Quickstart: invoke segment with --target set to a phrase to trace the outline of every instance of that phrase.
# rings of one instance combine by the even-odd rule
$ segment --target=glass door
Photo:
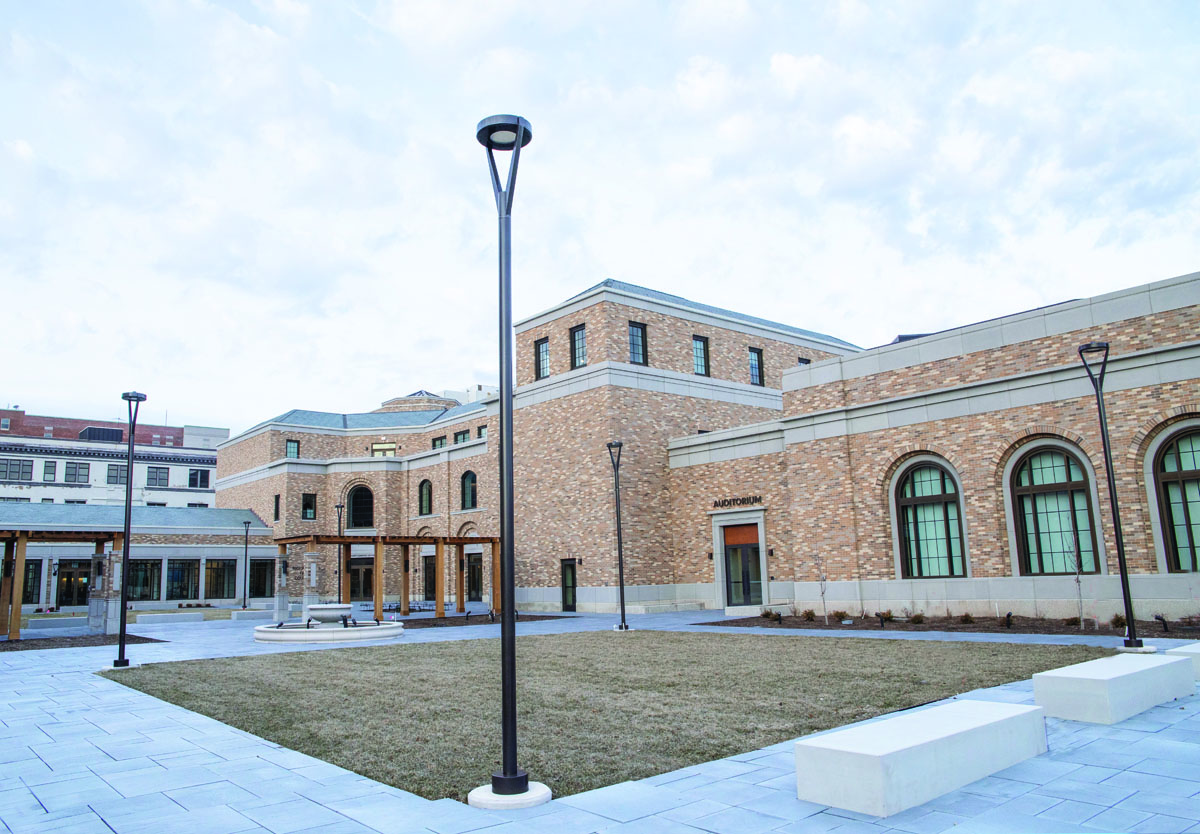
[[[762,586],[758,544],[742,544],[740,545],[726,545],[725,552],[726,606],[756,606],[762,604]]]
[[[562,611],[567,612],[576,612],[576,561],[572,559],[562,561]]]
[[[350,563],[350,601],[368,601],[373,599],[373,560],[363,559],[352,559]]]
[[[482,561],[482,554],[468,554],[467,561],[467,595],[468,601],[482,601],[483,574]]]
[[[424,599],[427,601],[436,601],[436,555],[424,555],[423,563]]]
[[[60,560],[58,575],[57,604],[59,607],[66,606],[82,606],[87,604],[91,565],[90,561]]]

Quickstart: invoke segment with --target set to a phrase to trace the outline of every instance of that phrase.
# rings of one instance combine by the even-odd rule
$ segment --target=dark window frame
[[[569,328],[570,364],[571,371],[588,365],[587,354],[586,323]]]
[[[750,379],[750,384],[758,386],[765,386],[765,371],[764,352],[762,348],[748,347]]]
[[[473,510],[478,509],[477,502],[477,477],[473,471],[468,470],[464,472],[460,479],[461,503],[460,510]]]
[[[44,461],[42,482],[55,482],[56,478],[56,461]]]
[[[1200,428],[1188,427],[1171,435],[1158,451],[1153,462],[1155,490],[1168,573],[1183,573],[1200,571],[1200,544],[1193,532],[1197,523],[1193,521],[1191,505],[1187,500],[1186,483],[1200,480],[1200,469],[1183,469],[1178,450],[1179,442],[1191,436],[1200,436]],[[1184,567],[1181,562],[1180,544],[1178,540],[1177,526],[1172,523],[1169,512],[1168,484],[1177,484],[1184,500],[1181,504],[1185,532],[1189,537],[1188,548],[1191,567]],[[1178,468],[1172,472],[1164,471],[1166,457],[1173,452],[1175,453]]]
[[[433,515],[433,497],[432,482],[427,479],[420,482],[418,489],[418,516],[424,516]]]
[[[1076,571],[1045,571],[1041,548],[1040,526],[1037,521],[1037,495],[1067,492],[1072,507],[1070,515],[1075,543],[1075,559],[1081,575],[1099,575],[1101,558],[1096,539],[1096,518],[1091,499],[1091,483],[1088,470],[1077,455],[1059,446],[1037,444],[1024,451],[1011,471],[1009,487],[1018,552],[1018,565],[1021,576],[1074,576]],[[1073,461],[1082,474],[1083,480],[1049,484],[1018,486],[1021,472],[1034,456],[1047,452],[1065,455],[1070,477],[1070,465]],[[1088,516],[1089,531],[1094,570],[1082,570],[1082,551],[1080,547],[1074,495],[1082,492]],[[1039,552],[1033,555],[1028,552],[1028,532],[1026,528],[1023,498],[1028,496],[1034,503],[1034,538]],[[1039,570],[1033,571],[1032,556],[1037,558]]]
[[[206,469],[189,469],[189,488],[202,489],[206,489],[210,488],[210,470]]]
[[[90,483],[90,464],[81,462],[67,462],[64,469],[64,483]]]
[[[711,365],[709,339],[704,336],[693,334],[692,339],[692,349],[693,367],[694,375],[698,375],[707,377],[711,377]],[[702,363],[703,370],[697,370],[698,358]],[[697,349],[698,345],[700,349],[699,355],[697,355]]]
[[[373,491],[365,485],[359,483],[349,490],[346,497],[346,529],[374,529],[374,498]],[[370,503],[363,504],[364,500]]]
[[[169,486],[169,471],[170,467],[166,466],[147,466],[146,487],[165,488]]]
[[[204,599],[235,599],[238,595],[237,570],[237,559],[206,559],[204,569],[205,578]],[[213,589],[219,586],[220,594],[213,593]]]
[[[301,520],[311,521],[317,519],[317,494],[313,493],[302,493],[301,510]]]
[[[968,574],[968,556],[963,530],[961,493],[955,480],[946,467],[935,462],[923,460],[909,465],[897,480],[895,490],[895,522],[899,535],[901,566],[901,578],[906,579],[934,579],[965,578]],[[942,530],[939,538],[945,543],[949,573],[925,575],[924,570],[921,543],[915,508],[922,505],[942,505]],[[937,470],[940,474],[942,491],[937,495],[917,496],[914,477],[919,471],[926,468]],[[918,531],[915,542],[910,542],[908,524],[904,511],[913,507],[914,529]],[[955,533],[958,541],[961,571],[956,573],[952,542]],[[951,530],[951,518],[945,507],[951,504],[955,505],[955,523],[958,531]],[[905,486],[913,482],[912,496],[904,496]],[[916,553],[912,553],[911,544],[915,544]],[[947,492],[947,484],[953,490]]]
[[[437,450],[435,449],[445,448],[446,446],[447,437],[443,434],[442,436],[436,437],[432,439],[431,448]]]
[[[280,520],[281,506],[281,494],[274,494],[273,520],[277,522]]]
[[[455,445],[462,443],[469,442],[471,438],[469,429],[454,432],[453,439]]]
[[[476,435],[477,439],[485,439],[487,436],[487,425],[482,425],[477,427]]]
[[[126,485],[128,480],[128,464],[108,464],[106,479],[107,485]]]
[[[647,324],[629,320],[628,325],[629,363],[648,367],[648,345]],[[640,348],[640,359],[637,352]]]
[[[547,378],[550,374],[549,361],[549,338],[538,339],[534,343],[534,359],[535,381]]]
[[[285,458],[294,459],[299,459],[300,455],[300,444],[298,440],[288,439],[285,442]]]

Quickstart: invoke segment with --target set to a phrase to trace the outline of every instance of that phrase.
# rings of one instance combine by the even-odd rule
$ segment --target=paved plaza
[[[1193,695],[1110,727],[1047,718],[1049,752],[926,804],[882,820],[798,801],[791,741],[641,780],[609,786],[522,811],[481,811],[449,799],[430,801],[280,746],[95,675],[112,664],[115,646],[0,653],[0,821],[11,832],[206,832],[322,832],[328,834],[486,831],[490,834],[620,832],[751,834],[762,832],[863,834],[965,832],[1200,832],[1200,697]],[[266,645],[252,642],[253,622],[221,622],[135,626],[130,631],[169,642],[128,646],[133,663],[142,663],[334,648]],[[1116,637],[907,633],[853,632],[859,638],[1117,644]],[[715,628],[695,625],[715,618],[711,611],[629,617],[633,628],[771,634],[783,640],[796,633],[773,629]],[[610,630],[612,615],[579,615],[518,625],[518,635]],[[408,630],[405,643],[498,637],[499,625]],[[965,693],[961,698],[1033,703],[1030,681]],[[1166,648],[1184,641],[1152,639],[1146,642]],[[247,693],[247,698],[266,698],[270,693]],[[835,640],[829,632],[806,632]]]

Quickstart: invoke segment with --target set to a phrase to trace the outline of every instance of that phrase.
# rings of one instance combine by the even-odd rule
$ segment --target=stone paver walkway
[[[663,832],[671,834],[835,831],[842,834],[1038,831],[1200,831],[1200,695],[1154,709],[1112,727],[1048,719],[1050,752],[919,807],[883,820],[797,801],[791,741],[642,780],[562,798],[526,811],[484,812],[451,800],[430,801],[285,748],[96,676],[93,671],[111,666],[114,647],[0,653],[0,822],[11,832],[241,832],[413,832],[515,834],[519,832]],[[131,631],[171,642],[128,646],[134,663],[333,648],[254,644],[251,621],[135,626]],[[948,635],[889,631],[846,635],[882,639],[1006,640],[1010,642],[1081,642],[1110,646],[1120,640],[1104,636]],[[715,619],[712,611],[629,617],[633,628],[789,635],[778,629],[711,628],[694,624]],[[582,615],[519,625],[519,635],[611,629],[612,615]],[[408,630],[404,643],[498,637],[499,625]],[[1032,703],[1032,685],[1027,680],[959,697]]]

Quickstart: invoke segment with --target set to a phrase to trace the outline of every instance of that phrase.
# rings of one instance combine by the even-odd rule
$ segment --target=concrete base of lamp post
[[[525,793],[505,795],[494,793],[491,784],[484,785],[472,790],[468,795],[468,806],[486,810],[511,810],[532,807],[543,804],[551,800],[552,796],[551,790],[543,783],[530,781],[528,789]]]

